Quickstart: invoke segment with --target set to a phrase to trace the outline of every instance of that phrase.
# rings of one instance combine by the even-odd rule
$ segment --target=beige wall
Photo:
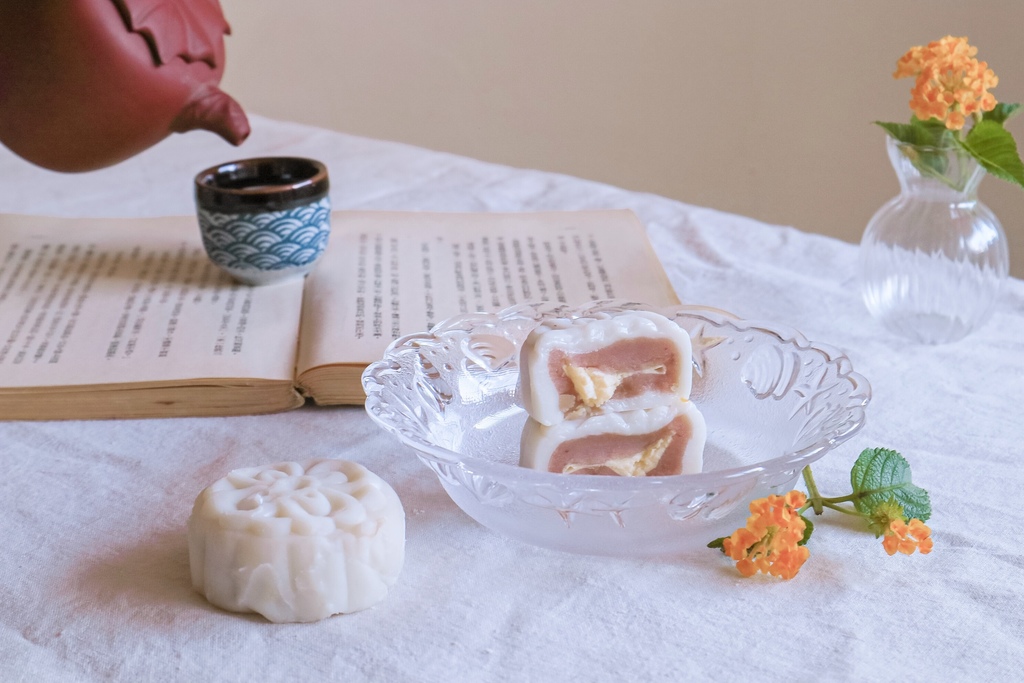
[[[883,133],[871,120],[906,120],[909,82],[890,79],[896,58],[909,47],[950,33],[969,36],[1002,79],[996,97],[1024,102],[1024,3],[1008,0],[978,0],[971,2],[864,0],[844,3],[815,0],[734,1],[720,0],[407,0],[221,0],[232,27],[224,85],[249,111],[373,137],[398,140],[506,164],[558,171],[751,216],[857,242],[870,215],[898,189],[884,152]],[[1001,219],[1010,237],[1013,274],[1024,277],[1024,191],[989,177],[982,186],[982,197]],[[1024,142],[1024,115],[1008,126]]]

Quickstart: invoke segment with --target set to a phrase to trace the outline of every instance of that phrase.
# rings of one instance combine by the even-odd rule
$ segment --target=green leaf
[[[917,127],[920,132],[919,135],[924,136],[925,140],[922,144],[930,144],[936,147],[950,147],[953,143],[953,133],[946,126],[944,122],[936,118],[930,118],[923,121],[915,116],[911,116],[911,125]]]
[[[997,177],[1024,187],[1024,163],[1019,156],[1016,144],[1011,134],[1001,124],[991,120],[982,120],[975,125],[961,144],[988,172]]]
[[[992,121],[1001,124],[1003,124],[1017,113],[1022,105],[1015,103],[1007,103],[999,102],[992,111],[984,112],[983,116],[983,120]]]
[[[916,144],[912,141],[915,139],[916,132],[913,126],[909,124],[875,121],[874,123],[884,129],[887,133],[898,141],[911,144]]]
[[[910,124],[882,122],[874,122],[898,141],[920,147],[950,148],[954,143],[952,134],[942,122],[934,118],[924,122],[912,116]]]
[[[720,549],[723,553],[725,552],[723,544],[726,537],[722,537],[714,540],[707,544],[707,548],[715,548]]]
[[[897,141],[914,146],[913,150],[904,150],[914,165],[924,174],[942,179],[948,168],[948,161],[945,150],[949,149],[955,145],[953,136],[943,123],[934,118],[924,122],[912,116],[910,124],[875,122]]]
[[[805,522],[805,527],[802,539],[798,542],[798,546],[806,545],[812,534],[814,529],[814,525],[810,519],[806,517],[802,514],[800,514],[801,519]]]
[[[907,518],[917,518],[924,522],[931,516],[931,506],[927,491],[912,484],[909,463],[896,451],[883,448],[866,449],[860,454],[851,471],[851,481],[856,509],[863,514],[870,516],[879,505],[894,500],[902,507]]]

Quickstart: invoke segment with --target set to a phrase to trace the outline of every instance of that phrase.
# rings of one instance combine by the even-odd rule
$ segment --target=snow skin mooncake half
[[[552,426],[545,426],[529,418],[521,437],[520,466],[562,474],[586,474],[628,476],[663,476],[698,473],[702,470],[706,430],[703,416],[691,401],[678,399],[668,404],[649,409],[597,415],[581,420],[568,420]]]
[[[293,462],[234,470],[202,491],[196,499],[188,525],[189,557],[193,587],[215,605],[233,612],[256,612],[273,622],[308,622],[368,608],[386,598],[404,563],[405,513],[397,494],[385,481],[358,463],[341,460],[322,460],[304,464]]]
[[[601,318],[557,319],[545,321],[529,334],[522,347],[520,357],[520,397],[531,419],[548,426],[603,413],[645,409],[689,397],[692,382],[691,343],[688,334],[668,318],[652,312],[632,311]]]

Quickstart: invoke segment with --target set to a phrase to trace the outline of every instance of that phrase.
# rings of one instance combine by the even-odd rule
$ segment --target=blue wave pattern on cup
[[[327,196],[315,203],[284,211],[237,214],[220,213],[199,209],[198,214],[203,242],[209,257],[219,266],[236,271],[276,271],[310,266],[326,248],[330,231],[331,204]]]

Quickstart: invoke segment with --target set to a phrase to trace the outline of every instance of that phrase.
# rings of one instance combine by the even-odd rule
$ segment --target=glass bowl
[[[470,516],[493,531],[542,547],[585,554],[645,556],[673,555],[697,549],[743,525],[751,499],[791,490],[803,467],[815,461],[862,428],[871,388],[841,351],[809,341],[796,330],[768,323],[738,320],[721,311],[696,306],[657,307],[606,300],[575,308],[549,303],[519,305],[496,313],[473,313],[445,320],[430,331],[397,339],[362,375],[370,417],[411,448],[436,475],[453,501]],[[693,343],[694,382],[691,397],[705,417],[708,434],[703,470],[700,474],[638,478],[557,474],[518,467],[519,442],[526,415],[517,396],[519,347],[530,331],[547,317],[601,317],[627,310],[651,310],[669,317],[690,333]]]

